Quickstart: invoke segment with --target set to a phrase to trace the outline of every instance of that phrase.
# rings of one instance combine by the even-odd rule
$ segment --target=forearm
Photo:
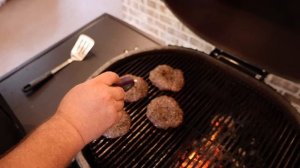
[[[0,161],[0,167],[40,167],[47,168],[66,167],[74,156],[88,143],[92,140],[98,138],[103,132],[121,119],[123,110],[125,93],[123,88],[111,86],[115,83],[119,81],[119,76],[112,72],[106,72],[98,76],[74,87],[65,95],[60,104],[57,111],[53,117],[39,127],[14,149],[3,158]]]
[[[41,167],[45,168],[60,167],[65,167],[69,164],[71,160],[81,149],[84,145],[82,138],[75,128],[69,123],[65,120],[57,115],[54,115],[53,117],[43,124],[38,128],[31,134],[20,144],[13,150],[2,159],[0,161],[0,167]]]

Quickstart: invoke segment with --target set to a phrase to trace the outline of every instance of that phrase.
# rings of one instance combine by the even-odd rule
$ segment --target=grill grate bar
[[[297,148],[299,152],[298,145],[299,141],[296,140],[299,140],[297,134],[296,136],[295,132],[293,132],[294,136],[292,139],[292,141],[290,145],[289,146],[289,150],[286,150],[286,151],[283,157],[281,157],[281,159],[279,163],[279,164],[283,165],[280,167],[287,167],[287,164],[291,162],[290,161],[296,150]]]
[[[295,139],[290,137],[293,136],[291,131],[289,131],[287,136],[285,137],[284,141],[277,152],[277,153],[272,162],[271,163],[271,167],[276,164],[277,165],[281,165],[279,164],[283,161],[282,160],[286,154],[286,153],[290,148],[294,140]],[[279,156],[280,154],[281,159],[277,157],[279,157]]]
[[[285,134],[289,134],[288,127],[286,124],[285,126],[279,137],[276,137],[279,139],[274,139],[273,143],[277,145],[273,145],[277,147],[275,148],[269,148],[272,149],[268,153],[270,154],[266,156],[266,160],[267,162],[272,163],[272,159],[274,161],[276,157],[277,159],[279,152],[280,151],[281,151],[283,147],[284,143],[285,142],[281,142],[286,139],[285,137],[289,136]],[[277,155],[275,152],[277,148]],[[280,146],[279,148],[278,150],[278,146]]]
[[[299,142],[299,136],[296,136],[295,147],[290,149],[292,150],[291,151],[285,162],[285,165],[282,167],[288,167],[286,168],[292,167],[292,165],[291,161],[294,160],[299,160],[299,156],[297,159],[297,154],[294,152],[298,152],[299,155],[299,152],[297,151],[300,151],[299,144],[300,140]]]
[[[295,159],[292,163],[292,166],[290,167],[298,167],[295,165],[298,165],[299,167],[300,163],[300,154],[299,149],[297,155]],[[299,142],[299,141],[298,140],[298,142]]]

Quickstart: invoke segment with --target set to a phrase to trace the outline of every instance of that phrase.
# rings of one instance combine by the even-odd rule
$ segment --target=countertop
[[[155,41],[124,22],[110,15],[105,14],[78,31],[55,44],[40,54],[34,57],[32,61],[23,66],[13,73],[8,76],[0,82],[0,92],[24,127],[27,132],[31,131],[48,118],[54,113],[60,101],[67,91],[77,84],[83,82],[99,68],[108,61],[124,52],[124,50],[131,50],[137,47],[141,49],[151,48],[160,46],[160,43]],[[41,75],[50,70],[57,65],[68,59],[70,51],[79,35],[82,33],[86,34],[94,39],[96,43],[91,52],[83,62],[74,62],[58,73],[49,81],[32,95],[26,96],[22,91],[23,86],[33,79]]]

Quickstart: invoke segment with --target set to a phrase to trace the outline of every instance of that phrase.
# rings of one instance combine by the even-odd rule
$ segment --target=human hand
[[[105,72],[94,78],[76,86],[69,91],[62,100],[59,106],[55,115],[67,121],[71,125],[75,128],[82,138],[85,144],[89,143],[92,140],[97,138],[104,133],[106,129],[107,129],[120,120],[122,115],[121,111],[123,110],[124,104],[124,98],[125,94],[124,90],[120,87],[113,87],[112,84],[119,82],[119,76],[112,72]]]

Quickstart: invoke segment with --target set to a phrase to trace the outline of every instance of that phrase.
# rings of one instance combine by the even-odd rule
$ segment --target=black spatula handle
[[[53,75],[51,72],[48,72],[39,77],[33,80],[23,87],[23,92],[26,93],[30,93],[34,91],[40,87],[44,84],[50,79],[54,76]]]

